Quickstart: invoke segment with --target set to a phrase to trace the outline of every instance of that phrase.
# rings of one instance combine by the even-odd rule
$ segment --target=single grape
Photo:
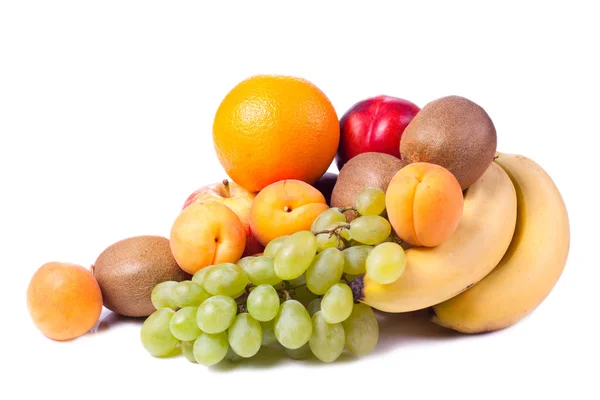
[[[211,265],[212,266],[207,266],[203,268],[202,268],[195,273],[192,278],[192,282],[202,286],[203,284],[204,277],[206,274],[213,266]]]
[[[349,229],[345,228],[341,228],[336,231],[339,236],[347,241],[341,240],[338,240],[337,234],[323,233],[316,236],[317,239],[318,251],[322,251],[328,248],[337,248],[344,249],[351,240]],[[326,230],[331,230],[338,227],[340,225],[338,224],[327,225]]]
[[[317,297],[317,295],[316,295],[309,290],[307,286],[302,286],[297,288],[292,291],[292,298],[298,301],[305,306],[309,306],[308,305],[311,301]]]
[[[353,220],[350,224],[350,236],[354,239],[366,245],[376,245],[383,242],[391,233],[391,225],[387,220],[379,216],[362,216]]]
[[[201,364],[207,366],[215,365],[224,359],[229,349],[227,333],[226,332],[216,333],[217,334],[202,333],[195,341],[193,351],[196,361]]]
[[[276,290],[270,285],[259,285],[251,291],[247,299],[247,309],[250,315],[255,319],[262,322],[272,320],[277,314],[280,304],[279,296]]]
[[[262,332],[260,323],[249,314],[247,313],[243,313],[239,315],[238,314],[228,330],[228,340],[231,347],[236,353],[242,357],[247,358],[254,356],[260,349],[262,342]]]
[[[289,286],[293,288],[298,287],[305,285],[306,285],[306,278],[305,274],[303,274],[298,277],[294,279],[288,280],[287,283]]]
[[[356,200],[355,206],[359,214],[363,216],[377,216],[381,214],[385,209],[385,193],[381,189],[374,187],[369,187],[362,190],[357,197]]]
[[[281,246],[289,236],[290,235],[284,235],[270,241],[265,248],[263,252],[264,257],[265,256],[274,258],[277,252]]]
[[[196,322],[197,307],[184,307],[175,312],[170,321],[170,329],[172,334],[178,339],[184,341],[191,341],[195,339],[200,335],[201,331]]]
[[[193,363],[197,363],[193,352],[194,344],[194,340],[190,341],[182,341],[180,344],[182,353],[187,360]]]
[[[233,363],[237,363],[245,359],[239,355],[229,346],[228,351],[225,357],[225,361],[226,360]]]
[[[263,322],[261,322],[262,340],[262,345],[264,346],[268,346],[277,343],[277,339],[275,335],[274,328],[274,319],[269,321]]]
[[[181,281],[172,288],[172,297],[179,308],[198,306],[204,301],[211,296],[202,286],[190,281]]]
[[[237,265],[232,263],[224,263],[215,265],[204,275],[203,286],[212,295],[237,296],[245,288],[248,282],[248,278],[247,275],[243,269]]]
[[[323,297],[321,303],[321,309],[323,317],[330,324],[342,322],[351,314],[353,308],[354,302],[352,291],[348,285],[341,283],[337,283],[329,288]]]
[[[275,274],[274,265],[274,260],[272,257],[264,256],[258,256],[245,265],[244,269],[247,274],[250,281],[254,285],[258,285],[265,284],[274,286],[281,282],[281,279]]]
[[[246,267],[257,257],[255,256],[248,256],[241,258],[236,264],[243,269],[246,270]]]
[[[364,274],[366,271],[366,267],[365,265],[367,257],[374,247],[365,245],[360,245],[352,247],[346,249],[342,252],[344,256],[345,260],[344,267],[344,273],[348,274],[357,275]]]
[[[311,351],[308,342],[298,348],[294,349],[292,349],[284,347],[284,350],[287,356],[292,359],[297,360],[302,360],[307,358],[311,356]]]
[[[347,282],[351,282],[358,277],[362,275],[363,274],[359,275],[345,274],[345,276],[344,277]]]
[[[306,272],[306,283],[309,290],[315,294],[322,295],[334,284],[339,282],[342,276],[345,261],[342,253],[343,252],[335,248],[329,248],[316,255],[316,256],[311,265]]]
[[[196,321],[199,328],[204,332],[213,334],[225,331],[231,324],[237,312],[237,303],[230,297],[218,295],[209,298],[201,304],[198,308],[196,316]]]
[[[151,301],[154,306],[157,310],[163,308],[168,308],[173,309],[177,307],[172,295],[172,290],[178,282],[174,281],[165,281],[156,285],[153,289],[151,293]]]
[[[329,226],[336,223],[346,223],[346,216],[338,210],[340,208],[329,208],[329,209],[321,213],[313,222],[311,226],[311,230],[313,233],[324,230]]]
[[[167,355],[174,350],[178,343],[178,339],[171,334],[170,327],[170,321],[175,312],[169,308],[160,308],[149,316],[142,325],[140,335],[143,346],[152,356],[159,357]]]
[[[274,321],[274,329],[276,337],[279,343],[285,347],[291,349],[296,349],[307,343],[312,334],[312,321],[306,309],[301,303],[296,300],[287,300],[281,305],[277,316]]]
[[[320,310],[312,316],[313,328],[313,332],[309,341],[309,345],[312,352],[318,359],[324,362],[333,362],[342,354],[345,344],[345,336],[344,329],[341,323],[331,324],[325,321]]]
[[[317,298],[315,299],[308,304],[307,311],[308,311],[310,316],[312,316],[317,312],[321,310],[321,298]]]
[[[378,283],[383,284],[389,284],[396,281],[404,273],[406,265],[406,258],[405,253],[402,247],[395,243],[390,242],[384,243],[377,246],[371,251],[366,260],[366,272],[369,278]]]
[[[291,235],[281,246],[277,252],[274,261],[274,269],[277,276],[284,280],[291,280],[296,278],[303,274],[312,262],[317,252],[317,242],[315,237],[310,231],[300,231]]]
[[[372,308],[365,304],[360,303],[353,306],[352,314],[341,324],[344,326],[346,347],[350,352],[357,356],[362,356],[372,352],[375,348],[378,341],[379,331],[378,323]]]

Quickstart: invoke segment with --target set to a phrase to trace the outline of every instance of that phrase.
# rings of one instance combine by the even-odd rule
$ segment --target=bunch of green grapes
[[[373,351],[378,341],[379,329],[373,310],[367,305],[355,302],[350,282],[364,273],[380,284],[392,283],[402,275],[406,263],[403,248],[393,240],[391,227],[385,216],[385,195],[380,189],[368,188],[361,192],[352,208],[359,216],[348,223],[343,209],[331,208],[322,213],[313,223],[310,231],[302,231],[275,239],[267,245],[262,255],[241,258],[236,264],[227,263],[210,266],[198,271],[190,281],[160,283],[152,291],[152,301],[157,310],[144,323],[141,330],[142,344],[151,355],[161,357],[174,353],[178,346],[187,360],[209,366],[227,359],[237,361],[255,356],[263,346],[281,346],[291,359],[307,358],[311,354],[323,362],[334,362],[345,350],[357,356],[363,356]]]

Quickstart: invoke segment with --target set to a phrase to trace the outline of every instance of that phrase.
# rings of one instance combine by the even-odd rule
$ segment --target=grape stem
[[[355,207],[349,206],[351,207],[347,207],[339,208],[339,212],[341,213],[345,213],[347,211],[353,211],[357,212],[357,209]]]
[[[312,233],[316,236],[320,234],[329,234],[329,237],[333,236],[334,234],[339,236],[339,232],[338,231],[342,229],[350,229],[350,224],[340,224],[333,228],[328,230],[324,230],[315,232]]]

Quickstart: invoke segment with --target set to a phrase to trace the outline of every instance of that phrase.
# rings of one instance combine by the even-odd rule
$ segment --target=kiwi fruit
[[[104,250],[98,257],[92,267],[92,271],[97,280],[102,292],[104,306],[117,314],[130,317],[146,317],[156,310],[151,301],[151,292],[158,283],[165,281],[177,281],[188,280],[192,277],[181,269],[172,255],[168,238],[158,236],[144,235],[132,237],[116,242]]]
[[[496,129],[491,119],[485,110],[471,100],[458,96],[448,96],[434,100],[421,109],[406,128],[401,139],[400,148],[401,159],[408,164],[418,162],[427,162],[439,165],[453,173],[464,190],[480,178],[492,162],[496,152],[497,142]]]
[[[349,207],[354,206],[356,198],[361,191],[368,187],[376,187],[381,189],[385,192],[393,176],[405,165],[403,161],[389,154],[374,152],[366,152],[358,155],[349,160],[343,167],[339,174],[331,196],[331,207]],[[355,219],[356,215],[354,212],[347,212],[346,214],[349,220]]]

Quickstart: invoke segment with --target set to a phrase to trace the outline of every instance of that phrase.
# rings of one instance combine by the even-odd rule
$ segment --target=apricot
[[[234,263],[238,261],[243,254],[246,244],[246,231],[239,217],[228,207],[218,202],[208,202],[204,203],[195,203],[182,210],[174,222],[170,232],[170,245],[173,256],[181,268],[189,274],[193,274],[206,266],[229,262]]]
[[[325,198],[321,192],[312,186],[302,181],[296,180],[283,180],[274,183],[261,190],[253,201],[250,211],[250,225],[253,233],[260,243],[265,246],[272,240],[285,235],[290,235],[301,230],[309,230],[313,221],[324,211],[328,209]]]
[[[27,303],[29,312],[35,325],[46,336],[54,340],[62,341],[73,339],[86,333],[95,325],[99,318],[102,310],[102,296],[100,288],[92,272],[80,265],[70,263],[50,262],[41,266],[34,274],[29,284],[27,292]]]
[[[450,237],[457,227],[462,216],[463,204],[463,195],[460,184],[454,175],[448,170],[438,165],[423,162],[410,164],[399,170],[392,179],[387,189],[386,196],[386,208],[389,220],[395,232],[403,240],[414,246],[434,247],[440,244]]]

